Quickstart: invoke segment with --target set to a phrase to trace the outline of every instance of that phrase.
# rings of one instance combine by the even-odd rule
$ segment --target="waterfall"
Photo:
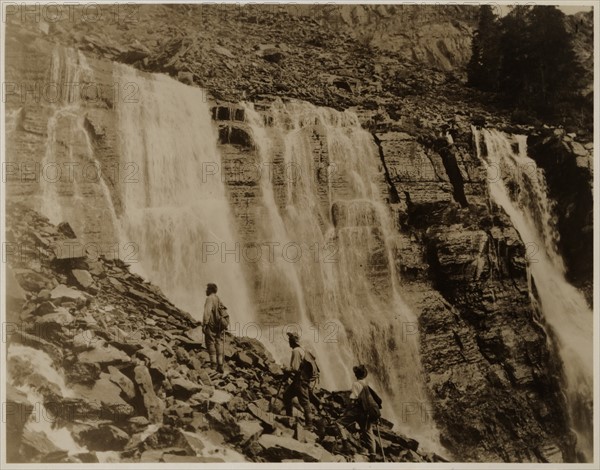
[[[535,285],[535,291],[532,296],[537,298],[546,323],[551,329],[552,335],[555,339],[563,365],[567,401],[573,428],[578,436],[578,447],[590,462],[593,458],[592,434],[593,430],[592,416],[593,364],[593,316],[582,293],[566,281],[564,263],[557,248],[558,234],[552,202],[548,198],[544,174],[527,155],[526,136],[508,136],[496,130],[484,130],[480,132],[474,129],[474,136],[479,156],[487,168],[489,189],[492,200],[506,212],[527,248],[528,269]],[[488,155],[483,158],[480,142],[482,138]]]
[[[116,82],[135,86],[136,98],[118,100],[116,104],[121,162],[134,166],[139,177],[136,182],[122,183],[123,212],[120,216],[123,236],[137,245],[139,262],[131,266],[160,287],[177,306],[187,310],[200,320],[204,303],[206,283],[213,282],[218,285],[219,295],[230,311],[231,316],[242,322],[251,322],[254,318],[254,311],[240,262],[233,256],[223,256],[221,248],[234,249],[237,244],[231,211],[222,180],[213,174],[221,165],[221,159],[217,146],[217,134],[212,124],[210,110],[203,90],[185,85],[166,76],[144,74],[130,67],[116,64],[114,72]]]
[[[367,365],[373,376],[370,381],[387,397],[388,415],[395,415],[398,427],[434,442],[433,425],[420,413],[408,416],[407,407],[427,408],[416,334],[416,317],[402,298],[392,256],[394,230],[389,210],[385,204],[383,176],[378,164],[378,152],[370,134],[362,128],[355,114],[316,107],[308,103],[292,101],[286,104],[277,101],[268,112],[273,122],[267,126],[264,117],[250,104],[245,105],[245,113],[263,169],[273,169],[261,172],[262,208],[259,236],[263,240],[278,243],[274,258],[258,264],[258,273],[264,286],[260,299],[276,295],[290,299],[280,318],[282,324],[296,323],[300,327],[305,346],[314,349],[323,368],[324,385],[330,388],[349,389],[353,377],[352,365],[362,363]],[[297,247],[294,256],[286,255],[282,248],[291,244]],[[325,326],[331,327],[332,335],[324,335]],[[283,185],[274,175],[283,173]]]
[[[56,92],[48,97],[50,111],[47,126],[46,150],[41,162],[39,178],[40,184],[40,212],[48,217],[52,223],[69,222],[82,242],[96,244],[95,249],[104,251],[105,246],[118,239],[115,211],[110,193],[105,181],[89,135],[85,127],[87,109],[86,98],[84,91],[88,85],[94,82],[94,73],[83,54],[77,50],[57,46],[53,50],[48,82]]]

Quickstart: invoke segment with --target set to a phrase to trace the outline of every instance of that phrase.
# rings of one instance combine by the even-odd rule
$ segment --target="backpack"
[[[382,400],[370,386],[365,385],[361,391],[358,398],[359,403],[367,418],[371,422],[375,422],[381,418],[381,412]]]
[[[304,356],[300,365],[299,372],[300,370],[300,376],[303,380],[310,381],[317,381],[319,378],[320,370],[317,364],[316,359],[313,354],[309,351],[305,351]]]
[[[213,311],[212,326],[212,330],[219,334],[229,328],[230,322],[229,315],[226,307],[221,302],[219,298],[217,309]]]

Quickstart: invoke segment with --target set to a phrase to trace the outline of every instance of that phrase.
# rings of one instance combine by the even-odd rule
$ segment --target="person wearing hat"
[[[213,283],[208,283],[206,289],[206,299],[204,308],[203,323],[203,331],[205,339],[205,344],[209,354],[212,368],[221,373],[224,373],[223,364],[223,336],[221,331],[219,331],[215,321],[215,317],[218,311],[221,302],[217,294],[217,285]]]
[[[300,404],[304,411],[305,421],[305,428],[312,428],[312,420],[309,395],[310,389],[310,379],[302,376],[301,369],[302,362],[306,353],[300,345],[300,339],[297,333],[287,332],[289,344],[292,349],[290,367],[285,371],[288,376],[292,375],[292,381],[288,386],[283,395],[283,401],[287,416],[293,416],[293,400],[296,396]]]
[[[354,425],[354,423],[358,423],[363,441],[369,452],[369,460],[374,462],[376,453],[376,443],[372,425],[359,401],[359,398],[364,388],[369,386],[366,379],[368,372],[364,365],[353,366],[353,370],[356,380],[352,385],[350,396],[349,395],[350,402],[348,407],[337,423],[342,439],[343,449],[349,449],[349,445],[347,435],[347,428]]]

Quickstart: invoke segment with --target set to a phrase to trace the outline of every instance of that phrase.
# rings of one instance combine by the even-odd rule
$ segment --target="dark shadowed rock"
[[[77,237],[74,231],[68,222],[61,222],[57,227],[58,231],[66,237],[66,238],[71,239],[76,239]]]
[[[119,451],[123,449],[131,437],[127,433],[113,425],[105,425],[98,428],[91,428],[78,434],[89,450],[98,451]]]
[[[162,423],[163,419],[164,404],[154,391],[152,380],[147,367],[143,365],[137,365],[134,370],[134,379],[138,387],[143,399],[143,403],[146,410],[148,419],[153,423]]]
[[[285,459],[299,459],[309,462],[333,462],[337,459],[321,446],[316,444],[302,443],[290,437],[278,436],[268,434],[264,434],[259,438],[258,442],[263,448],[263,455],[271,461],[279,462]]]

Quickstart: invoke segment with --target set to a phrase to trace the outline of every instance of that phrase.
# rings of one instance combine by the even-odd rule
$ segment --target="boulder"
[[[165,407],[163,401],[155,394],[151,377],[147,367],[143,365],[139,365],[135,367],[134,372],[135,381],[143,398],[143,402],[150,422],[159,424],[163,422],[163,412]]]
[[[90,385],[100,378],[101,368],[99,364],[95,363],[82,363],[76,361],[67,368],[66,367],[65,374],[66,378],[69,383],[87,384]]]
[[[121,421],[132,416],[134,412],[133,407],[126,402],[121,397],[121,389],[111,381],[109,374],[101,373],[100,378],[90,387],[78,384],[72,387],[74,392],[79,396],[83,397],[87,402],[100,403],[102,407],[102,416],[113,421]]]
[[[38,292],[45,288],[48,282],[48,278],[37,272],[33,271],[29,269],[13,269],[11,271],[14,279],[21,288],[27,291],[34,292]]]
[[[185,332],[185,334],[188,338],[194,342],[200,344],[198,345],[203,345],[204,343],[204,335],[202,331],[202,326],[198,326],[198,327],[190,329]]]
[[[295,427],[294,434],[294,438],[300,442],[307,443],[316,443],[318,436],[314,433],[305,429],[301,424],[297,422]]]
[[[402,435],[389,431],[384,428],[380,428],[379,430],[381,438],[391,442],[399,445],[403,448],[412,450],[416,452],[420,444],[416,440],[402,436]]]
[[[318,444],[302,443],[290,437],[284,436],[277,436],[269,434],[264,434],[257,440],[263,449],[262,456],[273,462],[280,462],[285,459],[300,459],[306,462],[333,462],[337,460],[334,455],[330,453]]]
[[[68,222],[62,222],[58,224],[57,228],[58,232],[62,234],[69,239],[76,239],[77,237],[74,231]]]
[[[94,344],[99,341],[102,341],[101,338],[97,337],[94,331],[89,329],[82,329],[73,336],[72,343],[72,347],[74,352],[81,352],[92,349],[94,348]]]
[[[236,419],[227,409],[219,405],[215,405],[206,415],[206,418],[212,429],[222,434],[230,439],[235,438],[239,433],[239,426]]]
[[[89,271],[80,269],[72,269],[71,273],[77,284],[83,289],[88,290],[93,286],[94,282],[93,278]]]
[[[160,461],[164,452],[163,450],[159,449],[150,449],[143,452],[140,457],[140,463],[156,463]]]
[[[136,352],[138,355],[146,359],[149,363],[149,367],[154,370],[160,373],[163,377],[167,376],[168,371],[172,368],[169,360],[159,351],[152,349],[148,347],[145,347]]]
[[[95,363],[104,365],[122,363],[127,363],[131,361],[130,357],[127,354],[111,345],[107,344],[102,341],[98,341],[93,343],[93,348],[78,354],[78,361],[84,363]]]
[[[187,399],[197,392],[201,390],[202,386],[183,377],[179,377],[171,380],[171,384],[173,391],[174,396],[179,399]]]
[[[85,444],[88,449],[94,451],[118,451],[123,450],[130,438],[128,434],[116,426],[110,425],[104,425],[97,428],[93,427],[80,433],[79,436]]]
[[[66,451],[57,447],[48,437],[45,432],[41,432],[25,429],[22,436],[21,443],[24,454],[30,459],[56,452]]]
[[[202,441],[202,437],[198,434],[192,432],[184,431],[175,426],[163,425],[153,432],[149,434],[147,438],[143,441],[145,448],[160,449],[166,453],[182,455],[195,455],[205,447]]]
[[[181,431],[183,437],[191,449],[197,454],[201,453],[205,446],[204,447],[203,439],[201,435],[193,432],[187,431]]]
[[[227,392],[222,390],[216,389],[212,395],[211,397],[210,395],[209,401],[216,404],[225,404],[229,402],[232,398],[231,394]]]
[[[62,327],[70,324],[74,321],[74,317],[63,307],[58,307],[55,312],[46,314],[41,316],[36,319],[36,324],[41,326],[43,328]]]
[[[133,400],[136,394],[135,390],[135,386],[133,382],[124,374],[117,368],[113,366],[109,366],[108,371],[111,381],[120,387],[123,392],[128,400]]]
[[[239,435],[239,439],[240,445],[244,446],[250,442],[257,440],[263,432],[263,428],[258,421],[242,420],[238,422],[240,431]]]
[[[234,356],[234,359],[237,365],[244,368],[249,368],[254,366],[254,360],[247,352],[241,351]]]
[[[261,421],[267,432],[272,432],[276,426],[272,414],[269,413],[260,408],[256,403],[251,403],[247,405],[248,411],[254,416]]]
[[[177,79],[181,82],[188,85],[194,85],[193,74],[193,73],[186,71],[179,71],[177,75]]]
[[[132,288],[127,291],[126,294],[131,297],[135,300],[140,301],[145,304],[151,307],[158,307],[159,303],[156,299],[144,292]]]
[[[56,307],[52,302],[48,301],[41,301],[43,302],[39,303],[33,312],[34,314],[39,316],[54,312],[56,309]]]
[[[76,302],[81,301],[85,302],[86,298],[82,292],[72,288],[68,287],[64,284],[60,284],[52,290],[50,294],[51,298],[61,302],[68,301],[74,301]]]

